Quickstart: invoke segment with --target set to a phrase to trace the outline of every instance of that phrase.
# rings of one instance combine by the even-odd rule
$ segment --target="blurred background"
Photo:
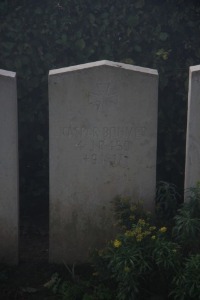
[[[20,211],[22,216],[48,216],[48,107],[48,71],[52,69],[90,62],[104,59],[157,69],[159,73],[159,99],[158,134],[157,180],[163,180],[176,184],[181,195],[183,195],[187,102],[189,66],[200,64],[200,6],[199,1],[177,0],[122,0],[31,0],[0,0],[0,68],[17,72],[19,115],[19,148],[20,170]]]

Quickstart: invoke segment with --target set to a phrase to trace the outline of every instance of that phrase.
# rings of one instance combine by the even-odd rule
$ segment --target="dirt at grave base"
[[[20,255],[20,262],[25,263],[29,263],[29,262],[33,263],[48,262],[48,217],[45,215],[37,215],[39,216],[33,218],[29,217],[24,217],[21,222],[20,227],[20,247],[19,251]]]
[[[20,258],[19,265],[16,267],[0,266],[0,300],[32,300],[59,299],[50,291],[43,285],[50,280],[52,275],[56,272],[61,273],[63,272],[63,267],[48,264],[48,219],[44,216],[38,216],[38,219],[25,218],[22,220],[20,228]]]

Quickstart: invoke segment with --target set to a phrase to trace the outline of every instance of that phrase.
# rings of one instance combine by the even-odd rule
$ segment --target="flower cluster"
[[[165,227],[161,227],[159,230],[160,233],[165,233],[167,230],[167,228]]]
[[[138,242],[140,242],[147,237],[150,236],[152,240],[155,240],[158,234],[159,235],[164,233],[168,230],[167,229],[166,227],[161,227],[161,228],[157,230],[156,226],[150,226],[150,224],[146,221],[143,219],[139,219],[137,223],[135,224],[133,224],[132,229],[128,230],[126,230],[125,235],[125,237],[132,238],[136,238],[134,239]]]
[[[113,247],[115,248],[119,248],[122,246],[122,242],[123,238],[124,237],[131,241],[141,242],[143,241],[147,238],[151,240],[155,240],[160,237],[161,237],[161,235],[167,231],[167,228],[166,227],[162,227],[158,229],[157,230],[156,226],[151,226],[147,220],[140,218],[137,222],[137,223],[132,224],[132,228],[128,230],[127,229],[122,237],[119,237],[112,242]]]
[[[134,237],[137,242],[141,242],[145,237],[152,235],[152,234],[156,229],[156,227],[154,226],[150,226],[150,224],[143,219],[139,219],[137,223],[138,224],[133,224],[132,229],[125,232],[125,236],[128,237]]]
[[[115,239],[113,243],[114,248],[119,248],[122,244],[120,240],[116,239]]]

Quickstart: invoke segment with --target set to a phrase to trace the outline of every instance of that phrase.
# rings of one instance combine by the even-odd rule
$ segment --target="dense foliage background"
[[[18,81],[19,115],[20,184],[21,208],[24,213],[47,212],[48,200],[48,71],[52,69],[104,59],[129,63],[146,67],[158,69],[160,78],[159,89],[158,165],[157,174],[158,179],[164,180],[175,183],[182,191],[184,176],[185,136],[187,103],[188,77],[189,66],[200,64],[200,8],[199,1],[177,0],[94,0],[0,0],[0,68],[17,72]]]

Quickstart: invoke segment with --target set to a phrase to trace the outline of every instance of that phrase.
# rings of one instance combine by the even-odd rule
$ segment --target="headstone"
[[[142,199],[148,209],[152,209],[154,205],[156,169],[157,121],[157,103],[158,75],[156,70],[107,61],[91,63],[49,71],[49,93],[50,159],[50,262],[82,263],[87,262],[90,250],[103,246],[105,242],[113,237],[114,228],[110,201],[117,195],[132,196],[135,201]]]
[[[0,70],[0,263],[13,264],[18,264],[18,132],[17,109],[16,73],[2,70]]]
[[[200,65],[190,67],[189,74],[189,80],[188,103],[187,127],[186,148],[186,155],[185,176],[185,186],[186,192],[190,187],[194,187],[200,179]],[[185,198],[187,200],[187,192]]]

